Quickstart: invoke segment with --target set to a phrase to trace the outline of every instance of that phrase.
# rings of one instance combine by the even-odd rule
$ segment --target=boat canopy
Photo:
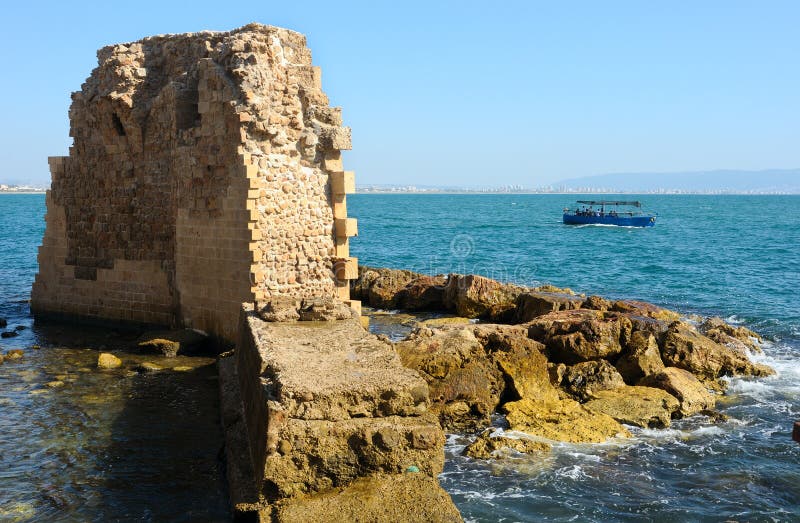
[[[602,200],[597,201],[578,201],[577,203],[581,204],[592,205],[599,205],[603,206],[608,205],[612,205],[633,206],[639,208],[641,207],[641,202],[637,201],[622,201]]]

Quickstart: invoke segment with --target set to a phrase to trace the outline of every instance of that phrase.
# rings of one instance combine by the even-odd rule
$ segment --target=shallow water
[[[7,331],[22,327],[17,337],[0,339],[0,353],[21,348],[24,357],[0,364],[0,521],[230,521],[221,457],[222,435],[218,419],[218,389],[215,359],[199,357],[162,358],[125,352],[136,336],[108,330],[32,323],[27,302],[36,268],[36,249],[43,231],[44,198],[40,195],[0,195],[0,317],[8,320]],[[123,362],[123,368],[104,371],[96,369],[98,349],[115,353]],[[131,370],[145,360],[165,367],[161,372],[141,374]]]
[[[359,218],[359,237],[351,240],[351,252],[364,264],[417,270],[431,274],[446,272],[475,273],[528,285],[547,283],[616,298],[639,298],[687,313],[718,315],[757,330],[769,339],[759,360],[774,366],[779,375],[761,380],[732,379],[728,393],[717,405],[731,420],[716,426],[702,416],[680,421],[665,430],[631,429],[635,438],[598,445],[557,445],[551,454],[485,462],[459,456],[470,435],[450,435],[447,447],[448,458],[441,482],[468,521],[800,521],[800,446],[791,440],[792,422],[800,417],[800,311],[796,294],[800,284],[800,197],[692,196],[642,196],[648,209],[660,213],[653,229],[563,226],[560,211],[576,198],[556,195],[355,195],[348,198],[350,214]]]

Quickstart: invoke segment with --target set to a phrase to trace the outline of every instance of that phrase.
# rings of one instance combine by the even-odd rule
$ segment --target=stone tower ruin
[[[98,67],[73,96],[69,115],[74,143],[67,156],[49,158],[53,184],[47,195],[46,229],[30,304],[35,315],[68,317],[196,328],[229,340],[235,340],[242,303],[280,296],[349,298],[348,280],[357,277],[357,261],[349,256],[348,237],[356,234],[356,220],[347,217],[346,194],[354,190],[353,172],[343,171],[340,150],[351,148],[350,129],[342,126],[341,109],[331,106],[322,90],[320,69],[311,65],[311,55],[303,35],[281,28],[252,24],[233,31],[156,36],[136,42],[105,47],[98,52]]]

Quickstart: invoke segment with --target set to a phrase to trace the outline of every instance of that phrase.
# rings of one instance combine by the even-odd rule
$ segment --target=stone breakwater
[[[446,312],[481,321],[470,325],[418,326],[407,337],[394,345],[404,365],[418,371],[430,387],[431,408],[446,431],[473,431],[489,427],[492,413],[504,413],[510,429],[523,437],[511,438],[487,429],[465,452],[474,457],[497,457],[512,450],[524,452],[542,451],[552,442],[600,442],[630,435],[625,425],[653,428],[668,428],[672,419],[701,414],[718,420],[722,415],[713,410],[718,395],[725,392],[727,376],[768,376],[774,372],[769,367],[752,362],[748,355],[759,350],[760,336],[745,328],[732,326],[717,318],[683,318],[677,312],[633,300],[610,301],[601,297],[577,295],[570,290],[551,287],[529,288],[504,284],[475,275],[426,276],[406,271],[361,267],[352,293],[374,308]]]
[[[321,69],[313,66],[304,35],[289,30],[254,24],[231,31],[154,36],[139,41],[105,47],[97,51],[98,64],[79,91],[72,94],[69,132],[74,141],[68,156],[49,158],[53,185],[47,196],[47,227],[39,254],[39,271],[32,289],[31,307],[36,317],[52,316],[194,328],[231,341],[236,340],[241,303],[277,296],[348,298],[347,279],[356,277],[356,260],[349,257],[348,238],[356,233],[356,220],[347,217],[345,195],[354,190],[353,172],[343,171],[340,150],[350,148],[350,128],[342,126],[341,108],[331,107],[321,87]]]

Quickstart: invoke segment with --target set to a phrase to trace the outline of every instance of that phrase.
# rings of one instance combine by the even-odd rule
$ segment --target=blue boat
[[[641,201],[622,201],[600,200],[598,201],[578,201],[577,203],[584,206],[573,209],[564,208],[563,223],[571,225],[607,225],[633,227],[651,227],[655,225],[656,214],[648,214],[630,208],[641,209]],[[605,207],[613,207],[609,212]]]

